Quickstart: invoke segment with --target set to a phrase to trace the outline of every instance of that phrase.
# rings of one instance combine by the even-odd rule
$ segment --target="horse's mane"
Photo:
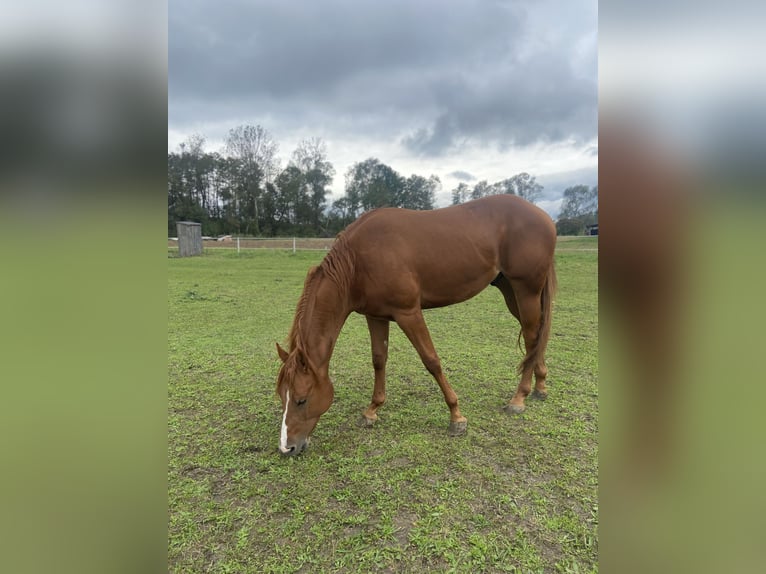
[[[320,280],[325,277],[331,280],[336,286],[341,296],[347,296],[350,290],[354,274],[354,259],[352,251],[345,236],[345,231],[337,235],[332,247],[320,264],[311,268],[308,273],[304,283],[304,288],[297,305],[294,320],[288,336],[288,348],[290,352],[298,348],[304,348],[302,326],[305,322],[304,319],[309,319],[313,309],[316,293]]]

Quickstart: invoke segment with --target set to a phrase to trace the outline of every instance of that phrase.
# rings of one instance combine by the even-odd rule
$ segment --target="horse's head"
[[[282,402],[282,419],[279,449],[282,454],[292,456],[301,453],[307,445],[309,436],[314,429],[321,415],[329,409],[334,395],[333,387],[327,375],[321,375],[304,352],[298,348],[288,353],[277,344],[277,351],[282,362],[277,381],[277,392]]]

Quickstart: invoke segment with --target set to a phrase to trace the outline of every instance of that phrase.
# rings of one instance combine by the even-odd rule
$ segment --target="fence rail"
[[[267,249],[290,250],[294,253],[298,250],[305,251],[328,251],[334,242],[334,238],[305,238],[297,237],[263,238],[225,236],[224,238],[218,239],[203,236],[203,248],[208,249],[234,249],[238,251],[256,249]],[[557,251],[598,251],[598,236],[560,236],[558,240]],[[168,249],[178,249],[178,238],[168,238]],[[571,242],[574,246],[566,245]],[[584,245],[582,241],[577,240],[585,240]]]
[[[220,239],[203,237],[203,247],[215,249],[237,249],[238,253],[242,249],[280,249],[296,251],[301,250],[307,250],[328,251],[333,243],[335,238],[303,238],[297,237],[269,238],[235,237],[226,236]],[[177,238],[168,238],[168,248],[178,248]]]

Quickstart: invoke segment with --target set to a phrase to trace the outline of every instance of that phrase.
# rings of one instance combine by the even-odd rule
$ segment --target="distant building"
[[[598,223],[597,223],[590,225],[586,226],[586,235],[593,236],[598,236]]]

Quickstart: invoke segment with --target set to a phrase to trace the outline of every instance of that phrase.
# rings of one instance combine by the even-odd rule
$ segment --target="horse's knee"
[[[536,344],[538,336],[538,327],[532,328],[526,328],[522,329],[522,335],[524,339],[525,343],[528,347],[532,347]]]
[[[372,362],[374,370],[378,371],[384,369],[386,365],[387,359],[387,354],[384,352],[375,352],[372,356]]]
[[[425,367],[432,376],[437,377],[441,372],[441,368],[440,359],[435,355],[423,357],[422,361]]]

